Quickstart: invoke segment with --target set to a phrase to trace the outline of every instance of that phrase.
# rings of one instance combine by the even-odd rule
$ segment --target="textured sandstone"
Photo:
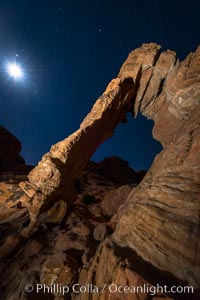
[[[111,192],[106,195],[101,204],[102,210],[104,215],[108,217],[111,217],[116,214],[120,206],[124,204],[126,202],[127,198],[131,191],[131,186],[127,185],[124,185],[120,187],[111,191]]]
[[[109,299],[112,300],[116,299],[137,300],[145,300],[149,299],[149,294],[145,292],[128,293],[122,293],[118,292],[114,293],[110,293],[109,288],[110,285],[113,284],[124,287],[125,286],[143,286],[146,284],[151,285],[148,281],[144,280],[144,278],[132,270],[127,259],[123,257],[123,255],[121,252],[120,256],[116,255],[114,245],[104,242],[98,248],[94,257],[90,262],[89,267],[85,266],[81,271],[79,275],[79,284],[84,284],[85,282],[89,282],[96,286],[98,286],[101,291],[104,290],[104,292],[97,295],[85,294],[73,295],[73,299],[77,300],[78,299],[83,300],[96,299],[105,300]]]
[[[152,166],[143,181],[129,198],[121,214],[120,220],[115,233],[115,239],[118,244],[129,247],[137,251],[145,260],[149,261],[160,269],[170,272],[181,279],[187,281],[198,288],[200,280],[199,216],[200,202],[199,203],[200,188],[199,184],[200,180],[200,123],[199,119],[200,99],[200,77],[199,79],[200,65],[199,61],[200,53],[200,48],[198,48],[195,54],[190,54],[185,62],[177,64],[172,68],[174,61],[171,57],[168,74],[162,90],[157,99],[152,98],[151,103],[142,107],[146,116],[154,118],[155,124],[153,132],[155,138],[159,140],[163,145],[164,149],[156,158]],[[148,90],[152,88],[150,83],[146,92],[150,96]],[[145,94],[143,99],[146,99]]]
[[[125,115],[129,111],[130,101],[132,98],[134,90],[134,85],[132,79],[124,79],[116,78],[110,83],[102,96],[97,101],[88,115],[83,121],[79,129],[74,133],[64,140],[51,147],[50,152],[44,155],[38,165],[29,173],[27,182],[23,182],[19,185],[23,192],[23,195],[17,199],[16,203],[21,203],[28,208],[31,220],[28,228],[23,231],[22,235],[27,235],[31,233],[36,225],[38,215],[49,202],[54,201],[63,193],[69,195],[73,200],[72,182],[78,177],[96,148],[106,139],[111,136],[118,123],[122,121]],[[111,113],[115,111],[114,115]]]

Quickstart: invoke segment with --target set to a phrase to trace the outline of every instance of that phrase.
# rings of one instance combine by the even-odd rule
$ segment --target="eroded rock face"
[[[200,47],[193,53],[189,54],[185,61],[179,62],[174,52],[169,50],[160,53],[160,46],[150,43],[132,51],[123,65],[117,78],[111,81],[103,95],[99,98],[77,131],[64,140],[51,147],[49,151],[29,174],[27,179],[20,182],[0,182],[1,200],[1,226],[2,240],[0,252],[6,264],[11,264],[12,253],[17,253],[12,267],[2,269],[4,274],[3,287],[8,287],[3,297],[7,300],[13,299],[9,287],[9,282],[13,283],[15,299],[30,299],[22,290],[25,280],[20,280],[25,272],[29,275],[30,282],[61,282],[65,279],[70,286],[75,282],[96,284],[101,288],[106,284],[115,283],[123,285],[166,283],[171,284],[189,284],[198,289],[200,281],[200,252],[199,248],[200,238],[199,224],[200,202],[200,76]],[[90,176],[86,175],[84,168],[96,148],[106,139],[111,136],[118,123],[124,121],[127,112],[132,112],[135,117],[139,111],[155,121],[153,136],[163,144],[163,150],[155,159],[152,166],[138,186],[131,186],[129,182],[122,182],[122,178],[113,179],[107,167],[105,183],[101,185],[103,173],[93,172],[90,164]],[[79,295],[71,293],[71,299],[149,299],[153,297],[148,293],[130,295],[105,293]],[[119,195],[112,212],[104,212],[109,208],[107,195]],[[127,199],[119,196],[120,185],[128,184],[131,189]],[[195,299],[191,294],[189,295],[175,295],[175,299]],[[137,174],[129,170],[127,177],[137,178]],[[165,296],[158,293],[153,298],[158,299]],[[45,252],[45,244],[48,245],[49,253]],[[30,254],[33,266],[27,258]],[[66,278],[66,269],[70,276]],[[57,300],[64,297],[55,296]]]
[[[28,174],[28,181],[19,183],[22,195],[16,200],[16,204],[19,203],[24,206],[29,210],[30,220],[30,225],[20,233],[26,236],[32,233],[37,225],[37,218],[41,211],[42,211],[63,194],[68,196],[68,201],[73,200],[73,190],[74,181],[80,174],[83,169],[87,164],[91,156],[99,145],[109,137],[111,136],[117,124],[123,120],[126,114],[130,109],[130,104],[134,91],[134,84],[132,78],[123,79],[117,78],[112,80],[103,94],[95,103],[91,111],[84,120],[77,131],[64,140],[51,147],[50,152],[44,155],[38,165]]]
[[[107,157],[109,158],[105,158],[102,162],[96,163],[94,165],[94,169],[93,167],[93,163],[89,164],[88,169],[91,171],[97,172],[102,175],[104,179],[114,182],[119,185],[130,184],[134,182],[138,184],[141,180],[140,175],[128,166],[128,162],[124,160],[117,157]]]
[[[123,185],[107,194],[104,198],[101,204],[102,209],[103,213],[106,217],[111,217],[115,215],[120,207],[120,206],[124,205],[125,202],[132,189],[132,186],[130,185]]]
[[[194,54],[190,54],[183,63],[176,62],[174,53],[169,52],[160,55],[154,68],[153,74],[141,102],[141,110],[146,116],[154,119],[155,123],[153,131],[154,137],[162,143],[164,149],[156,158],[152,166],[144,179],[137,189],[130,195],[126,205],[123,210],[114,235],[117,243],[135,250],[146,260],[161,269],[167,271],[197,287],[199,286],[200,274],[199,225],[200,183],[200,123],[199,119],[200,99],[200,47]],[[154,88],[163,81],[161,90]],[[155,78],[159,73],[159,79]]]
[[[38,294],[34,291],[30,295],[24,292],[24,288],[27,283],[34,283],[39,282],[50,286],[52,284],[72,285],[79,282],[79,278],[83,273],[82,269],[90,267],[90,260],[97,255],[98,247],[103,240],[112,233],[116,224],[111,224],[111,216],[104,217],[102,204],[106,196],[108,202],[108,196],[111,191],[115,198],[115,210],[116,212],[120,202],[122,205],[122,199],[117,199],[119,186],[116,182],[109,181],[103,177],[99,171],[99,163],[90,162],[81,174],[80,178],[76,182],[76,198],[73,203],[68,204],[60,198],[55,203],[52,208],[40,214],[38,218],[38,228],[36,232],[28,238],[21,236],[18,232],[18,227],[28,221],[28,212],[26,208],[23,209],[10,207],[8,210],[2,208],[1,221],[7,219],[7,224],[3,222],[0,224],[1,240],[3,243],[0,248],[1,266],[1,290],[0,294],[3,299],[44,299],[50,297],[49,299],[64,299],[55,293],[51,293],[47,296],[42,292]],[[4,194],[2,205],[17,186],[17,182],[13,183],[7,182],[0,185],[1,190]],[[130,170],[127,164],[127,178]],[[11,192],[6,195],[6,190]],[[125,195],[122,195],[125,203]],[[72,298],[77,296],[75,292]],[[137,183],[133,181],[132,184],[136,185]],[[14,194],[17,196],[17,189]]]

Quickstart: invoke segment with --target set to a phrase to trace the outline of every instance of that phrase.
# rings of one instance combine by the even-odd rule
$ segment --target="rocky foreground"
[[[0,224],[1,242],[0,246],[1,266],[1,299],[9,300],[34,299],[79,299],[83,300],[110,299],[199,299],[200,277],[200,228],[199,224],[200,206],[200,47],[182,62],[178,60],[175,53],[169,50],[162,52],[157,44],[149,43],[131,52],[122,67],[117,78],[112,80],[103,94],[96,102],[91,111],[82,122],[79,129],[64,140],[52,146],[35,168],[25,166],[23,160],[19,155],[20,145],[11,134],[1,141],[8,143],[1,152],[0,167]],[[155,159],[150,169],[142,180],[144,173],[139,174],[130,169],[124,161],[114,157],[97,164],[89,162],[90,157],[101,143],[111,136],[117,124],[124,121],[129,111],[136,117],[139,111],[145,116],[154,120],[153,136],[162,144],[163,150]],[[133,291],[133,287],[139,286],[152,288],[157,285],[168,286],[167,290],[161,290],[154,293],[149,290]],[[195,292],[183,293],[183,288],[188,285],[192,286]],[[170,288],[178,285],[180,290],[173,294]],[[64,285],[70,289],[63,295],[61,289]],[[8,134],[2,127],[0,133]],[[7,148],[15,150],[9,152]]]

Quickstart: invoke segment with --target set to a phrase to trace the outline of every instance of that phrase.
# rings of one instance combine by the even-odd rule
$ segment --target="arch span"
[[[78,130],[62,141],[52,146],[50,150],[30,173],[27,181],[19,184],[19,196],[15,196],[15,205],[28,209],[31,221],[28,227],[20,233],[30,235],[37,224],[37,220],[40,213],[55,203],[59,196],[68,201],[73,197],[73,181],[80,173],[98,146],[111,136],[117,124],[123,121],[129,111],[136,117],[140,110],[143,115],[155,121],[153,136],[162,143],[163,150],[156,158],[144,179],[135,191],[131,193],[126,204],[121,212],[120,218],[114,236],[115,243],[123,247],[129,247],[154,266],[171,273],[177,277],[197,287],[199,286],[199,214],[200,174],[200,126],[199,122],[200,100],[200,83],[199,79],[200,65],[200,47],[193,53],[189,54],[185,61],[179,63],[173,51],[160,52],[160,45],[149,43],[131,52],[122,67],[117,78],[112,80],[103,94],[96,102],[91,111],[82,122]],[[5,205],[11,208],[14,204],[7,201]]]

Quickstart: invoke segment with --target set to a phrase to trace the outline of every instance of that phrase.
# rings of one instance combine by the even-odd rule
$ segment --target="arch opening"
[[[161,144],[156,140],[152,137],[152,131],[154,124],[153,120],[149,120],[140,113],[138,115],[136,119],[132,117],[130,112],[127,116],[127,124],[120,123],[115,129],[113,136],[107,140],[101,145],[97,148],[96,152],[92,156],[91,160],[97,162],[101,161],[107,157],[116,156],[124,160],[128,161],[130,167],[137,171],[140,170],[148,170],[153,162],[156,155],[163,149]]]

